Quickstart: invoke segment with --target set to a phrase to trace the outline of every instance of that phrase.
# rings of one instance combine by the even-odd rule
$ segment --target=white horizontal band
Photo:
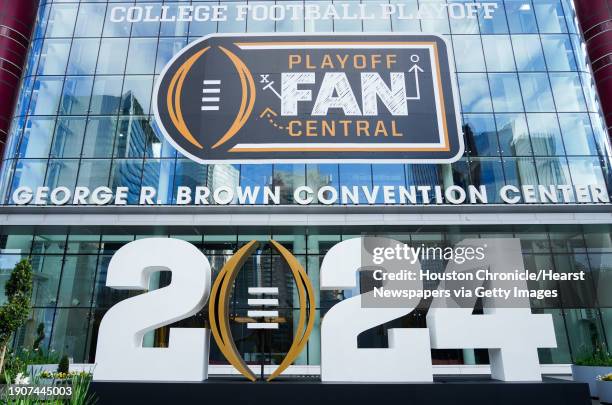
[[[278,306],[278,299],[248,299],[248,305],[251,306],[260,306],[258,305],[265,306]]]
[[[275,310],[249,310],[247,313],[248,317],[277,317],[279,316],[279,312]]]
[[[278,287],[249,287],[248,289],[248,293],[251,294],[263,294],[278,295]]]

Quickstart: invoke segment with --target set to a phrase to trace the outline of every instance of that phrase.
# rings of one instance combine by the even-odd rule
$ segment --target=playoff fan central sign
[[[216,34],[201,39],[181,51],[164,69],[155,89],[155,114],[164,136],[184,155],[200,163],[289,162],[370,162],[374,161],[436,163],[453,162],[463,154],[463,148],[453,73],[449,66],[448,48],[443,38],[435,35],[224,35]]]

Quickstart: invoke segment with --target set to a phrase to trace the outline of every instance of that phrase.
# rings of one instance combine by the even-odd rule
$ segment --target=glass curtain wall
[[[509,226],[354,228],[309,228],[297,227],[220,229],[216,228],[177,228],[167,233],[153,227],[102,229],[97,233],[77,228],[66,234],[62,229],[56,233],[25,233],[24,228],[0,234],[0,286],[4,283],[15,263],[24,258],[31,258],[34,270],[33,311],[25,326],[15,335],[14,347],[31,349],[39,325],[43,324],[45,337],[41,348],[71,355],[75,362],[93,362],[99,323],[105,312],[116,303],[141,291],[114,290],[105,286],[107,269],[111,257],[120,247],[133,240],[149,237],[170,237],[186,240],[205,253],[211,264],[214,279],[224,264],[239,247],[252,240],[261,242],[260,248],[250,257],[239,275],[231,298],[232,328],[237,347],[246,361],[253,363],[278,364],[285,355],[293,339],[293,332],[299,310],[295,283],[285,262],[267,243],[270,238],[278,241],[290,250],[306,270],[315,288],[317,315],[315,328],[307,346],[295,364],[320,365],[320,319],[332,305],[360,291],[318,291],[320,263],[329,249],[340,241],[360,236],[363,232],[392,238],[416,246],[424,245],[451,246],[466,238],[520,238],[525,268],[542,268],[565,272],[584,270],[593,284],[571,294],[579,299],[563,300],[563,289],[561,299],[532,301],[533,312],[552,314],[559,344],[557,349],[540,349],[541,363],[566,364],[599,346],[612,344],[612,299],[597,294],[598,287],[612,283],[612,227],[608,225],[580,226]],[[279,286],[279,331],[272,334],[262,334],[246,329],[248,286]],[[408,315],[365,332],[359,338],[359,347],[385,347],[387,329],[394,327],[425,327],[426,310],[417,310]],[[433,350],[435,364],[487,363],[487,350],[477,350],[469,356],[462,350]],[[168,326],[145,336],[145,346],[167,346]],[[207,323],[207,309],[172,326],[183,327],[204,327]],[[170,281],[167,273],[161,272],[152,277],[150,289],[162,288]],[[213,343],[210,364],[226,364]],[[433,261],[426,263],[428,267],[442,271],[447,263]]]
[[[360,185],[487,185],[490,202],[499,202],[498,191],[504,185],[594,184],[611,189],[610,148],[570,0],[496,0],[497,8],[488,20],[482,11],[477,18],[449,18],[449,7],[440,14],[423,13],[423,19],[401,19],[397,16],[382,16],[380,4],[402,5],[408,14],[421,8],[445,6],[444,0],[353,0],[205,2],[197,1],[165,2],[169,15],[175,15],[181,6],[228,6],[228,21],[160,22],[113,22],[110,14],[115,7],[128,7],[135,4],[160,9],[162,1],[117,2],[111,1],[42,1],[29,62],[0,176],[0,202],[9,204],[11,192],[20,186],[89,186],[129,187],[129,204],[137,204],[141,186],[154,186],[163,204],[174,204],[177,186],[260,185],[319,186]],[[444,35],[451,45],[458,86],[466,151],[462,159],[451,165],[338,165],[334,164],[230,165],[202,166],[181,156],[164,139],[150,115],[153,84],[166,63],[188,43],[215,32],[247,33],[292,32],[393,33],[424,32]],[[363,6],[373,18],[365,20],[310,20],[299,14],[297,19],[257,20],[250,15],[242,20],[234,18],[235,5],[283,5],[292,4],[347,7],[353,13]],[[293,204],[291,193],[284,193],[282,203]]]

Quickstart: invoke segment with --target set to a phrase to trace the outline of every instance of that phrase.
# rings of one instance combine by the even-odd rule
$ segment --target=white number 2
[[[388,334],[388,348],[357,348],[357,334],[387,322],[411,313],[419,300],[414,300],[414,306],[402,308],[366,308],[361,304],[364,296],[374,294],[370,292],[348,298],[335,305],[324,315],[321,326],[321,381],[392,382],[432,381],[432,371],[429,336],[427,328],[411,328],[389,329]],[[320,272],[320,290],[351,289],[356,287],[357,273],[363,265],[361,254],[363,250],[361,237],[341,242],[332,247],[323,260]],[[419,288],[423,283],[418,281],[414,288]]]
[[[211,285],[211,271],[209,261],[195,246],[183,240],[164,238],[150,238],[131,242],[120,249],[111,259],[108,269],[106,286],[117,289],[148,290],[150,275],[160,271],[171,271],[171,284],[165,287],[121,301],[108,310],[101,322],[98,337],[94,380],[135,381],[201,381],[207,378],[210,330],[202,328],[170,328],[168,348],[146,348],[142,346],[145,333],[196,314],[208,301]]]

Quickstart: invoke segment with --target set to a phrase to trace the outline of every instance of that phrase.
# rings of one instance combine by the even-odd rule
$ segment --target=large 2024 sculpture
[[[501,308],[485,303],[484,315],[472,315],[472,308],[453,306],[434,298],[426,318],[427,328],[395,328],[388,331],[388,348],[357,348],[357,336],[364,331],[411,313],[418,303],[416,299],[404,308],[370,308],[362,305],[363,294],[350,297],[333,306],[324,316],[321,325],[321,380],[326,381],[349,382],[429,382],[433,375],[430,349],[489,348],[492,378],[507,381],[541,381],[537,349],[541,347],[556,347],[552,316],[545,314],[532,314],[527,300],[521,307]],[[101,323],[98,336],[94,379],[101,381],[202,381],[207,379],[210,342],[210,330],[203,328],[171,328],[167,348],[141,347],[146,333],[189,317],[201,310],[208,300],[211,286],[211,267],[205,255],[188,242],[170,238],[151,238],[134,241],[121,248],[113,257],[109,265],[106,285],[111,288],[129,290],[148,290],[150,277],[154,272],[169,271],[173,274],[169,286],[126,299],[109,309]],[[331,248],[323,260],[320,271],[320,290],[353,290],[357,285],[356,273],[363,267],[363,238],[344,240]],[[487,264],[492,271],[502,264],[505,269],[523,269],[523,264],[519,239],[491,239],[487,242],[487,256],[496,258]],[[467,271],[468,264],[450,262],[445,271]],[[483,240],[464,240],[460,244],[482,244]],[[418,262],[403,268],[419,271],[420,266]],[[420,280],[410,288],[421,288]]]

